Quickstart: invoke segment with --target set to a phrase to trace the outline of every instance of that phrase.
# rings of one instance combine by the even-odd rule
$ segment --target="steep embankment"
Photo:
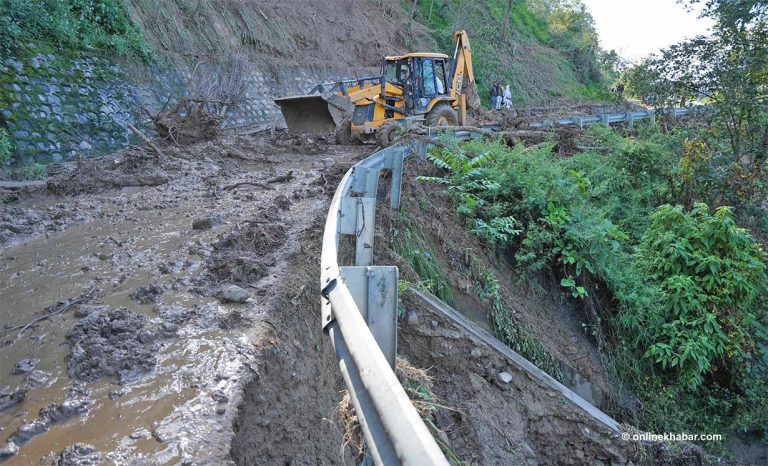
[[[593,62],[579,70],[572,57],[575,44],[571,47],[557,47],[547,19],[552,15],[543,2],[515,2],[512,6],[500,1],[480,2],[405,2],[394,0],[327,0],[317,1],[299,0],[252,2],[229,0],[224,2],[171,0],[130,0],[128,4],[131,15],[141,28],[149,42],[161,53],[187,60],[241,53],[266,64],[298,64],[315,67],[378,67],[384,55],[413,51],[436,51],[452,54],[453,31],[467,29],[473,48],[476,74],[481,94],[485,96],[492,81],[497,80],[510,84],[514,100],[520,104],[542,104],[561,97],[582,97],[585,85],[594,81],[594,75],[585,78],[579,74],[595,72]]]
[[[269,64],[298,64],[309,67],[344,67],[379,66],[384,55],[407,51],[410,45],[426,49],[434,48],[425,27],[412,27],[407,37],[402,33],[406,28],[407,21],[397,0],[319,0],[270,0],[257,2],[200,0],[196,2],[181,0],[129,0],[127,4],[131,15],[141,28],[149,42],[160,52],[180,59],[202,59],[236,53],[243,53],[256,60]]]

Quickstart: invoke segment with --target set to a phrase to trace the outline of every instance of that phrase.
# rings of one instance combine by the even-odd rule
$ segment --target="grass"
[[[0,3],[0,57],[20,52],[26,42],[39,42],[52,45],[57,49],[80,49],[105,51],[121,57],[128,57],[146,61],[152,59],[153,54],[143,35],[128,15],[122,0],[5,0]]]
[[[400,229],[394,228],[392,232],[394,250],[405,259],[421,279],[417,286],[421,290],[429,292],[449,304],[453,304],[453,293],[447,278],[426,241],[420,228],[412,223],[405,208],[402,208],[399,214]]]

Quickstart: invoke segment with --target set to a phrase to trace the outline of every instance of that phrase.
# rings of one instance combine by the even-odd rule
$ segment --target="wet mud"
[[[274,316],[285,311],[280,296],[317,302],[309,287],[296,286],[289,258],[302,257],[314,280],[318,257],[301,253],[307,230],[326,215],[329,198],[327,185],[368,149],[333,146],[317,139],[278,135],[232,136],[182,149],[167,147],[165,160],[135,149],[99,159],[68,164],[42,189],[12,195],[0,212],[0,316],[0,460],[8,464],[173,464],[183,462],[221,464],[232,463],[231,447],[247,387],[259,376],[265,354],[279,340],[274,327],[278,319],[296,320],[290,316]],[[223,289],[230,286],[239,289],[245,299],[224,300]],[[334,378],[325,396],[330,400],[337,394]],[[272,392],[290,392],[290,387],[275,385]],[[332,406],[321,415],[332,416]],[[289,365],[279,370],[293,373]]]

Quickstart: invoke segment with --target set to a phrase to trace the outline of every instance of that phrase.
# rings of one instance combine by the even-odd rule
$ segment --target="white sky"
[[[621,56],[634,62],[654,52],[690,37],[707,33],[712,24],[711,19],[698,19],[698,11],[689,12],[674,0],[583,0],[594,18],[603,48],[607,50],[615,49]]]

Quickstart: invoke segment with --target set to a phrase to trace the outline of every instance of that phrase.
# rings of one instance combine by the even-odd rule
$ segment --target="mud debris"
[[[92,445],[82,443],[78,443],[67,447],[56,455],[50,463],[51,466],[94,466],[102,463],[103,459],[101,453]]]
[[[37,419],[23,424],[12,434],[8,437],[6,445],[0,452],[0,459],[18,454],[19,447],[29,442],[32,438],[49,430],[51,425],[86,413],[92,402],[88,400],[79,398],[75,398],[66,401],[60,404],[54,403],[42,408]]]
[[[38,359],[33,359],[23,359],[17,362],[14,368],[11,372],[13,374],[26,374],[32,371],[36,366],[39,361]]]
[[[104,376],[119,375],[121,380],[135,378],[138,374],[150,371],[155,367],[159,335],[158,330],[150,328],[150,319],[127,308],[116,308],[92,314],[75,324],[66,336],[70,349],[68,368],[71,377],[77,380],[92,382]]]
[[[142,287],[138,287],[135,292],[130,295],[131,298],[141,304],[151,304],[155,302],[159,296],[163,294],[164,291],[162,287],[152,284],[148,286]]]
[[[0,412],[8,409],[24,401],[26,397],[27,391],[26,389],[21,389],[11,390],[8,386],[0,390]]]

